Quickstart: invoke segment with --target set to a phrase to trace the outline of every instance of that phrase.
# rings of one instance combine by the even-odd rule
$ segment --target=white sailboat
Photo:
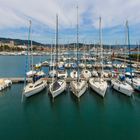
[[[97,71],[95,70],[92,71],[92,76],[94,77],[98,77],[99,76]]]
[[[50,84],[49,89],[50,92],[53,98],[54,98],[66,90],[66,81],[64,80],[58,80],[54,81]]]
[[[67,71],[64,66],[64,62],[59,62],[58,64],[57,77],[60,78],[67,78],[68,74]]]
[[[78,21],[78,5],[77,8],[77,67],[78,65],[77,70],[75,74],[77,75],[77,79],[70,82],[70,85],[72,93],[78,98],[79,98],[84,94],[86,90],[88,85],[87,86],[87,81],[85,80],[80,79],[80,76],[78,76],[79,72],[78,59],[78,54],[79,42],[79,38],[78,34],[79,36],[78,28],[79,30]]]
[[[39,80],[34,81],[33,79],[33,82],[26,84],[26,77],[25,75],[24,87],[22,95],[26,96],[24,97],[29,97],[36,94],[40,92],[44,89],[45,89],[47,85],[47,81],[45,79],[41,78],[39,78]],[[30,27],[29,29],[29,35],[30,37]],[[28,49],[27,51],[27,56],[28,54]],[[38,79],[37,76],[36,79]],[[27,39],[29,40],[30,38]],[[29,43],[28,46],[29,48]]]
[[[124,81],[123,82],[117,79],[118,80],[111,80],[111,84],[113,88],[114,89],[121,93],[122,93],[128,96],[131,96],[133,92],[133,89],[129,84]]]
[[[67,70],[58,70],[57,75],[58,78],[64,78],[64,79],[68,77],[68,75]]]
[[[89,86],[97,93],[101,96],[104,97],[107,89],[107,82],[102,78],[103,79],[99,78],[90,78],[89,81]]]
[[[87,88],[87,86],[88,86],[86,81],[84,80],[79,79],[79,81],[76,80],[71,82],[70,84],[71,90],[74,95],[79,98],[84,94]]]
[[[91,77],[91,72],[89,70],[86,69],[86,67],[85,67],[85,69],[84,69],[81,71],[81,76],[87,80],[89,80],[90,77]],[[85,66],[86,66],[86,59],[85,59]],[[84,49],[84,55],[85,55],[85,49]],[[85,47],[84,47],[85,48]]]
[[[78,78],[78,72],[75,70],[74,70],[70,73],[70,77],[73,78]]]
[[[107,83],[103,78],[102,76],[103,72],[103,58],[102,54],[103,56],[102,49],[103,49],[102,44],[102,35],[101,24],[101,16],[99,22],[100,20],[99,24],[100,30],[100,42],[101,52],[102,64],[101,62],[102,66],[102,70],[100,74],[100,77],[98,78],[90,78],[89,81],[89,85],[92,89],[93,90],[101,96],[104,97],[107,89]]]
[[[63,66],[65,66],[65,68],[71,68],[71,64],[69,63],[67,63]]]
[[[126,82],[134,88],[135,90],[140,91],[140,78],[134,77],[136,78],[126,78]]]
[[[57,71],[53,68],[56,67],[56,63],[52,61],[56,60],[55,59],[55,54],[53,58],[53,47],[52,49],[53,45],[51,45],[51,60],[49,64],[49,77],[52,77],[50,78],[55,77],[56,77],[57,73]]]
[[[64,80],[58,79],[56,76],[55,80],[53,76],[52,81],[53,82],[49,85],[49,89],[50,93],[52,96],[54,98],[62,93],[66,90],[66,81]],[[56,64],[58,64],[58,15],[56,15]],[[58,65],[56,65],[56,73],[58,69]]]
[[[47,84],[46,80],[45,80],[42,78],[38,80],[34,83],[30,83],[25,86],[23,92],[23,94],[25,97],[29,97],[36,94],[40,92],[44,89],[46,88]]]
[[[113,80],[111,80],[111,82],[113,89],[117,90],[119,92],[128,96],[131,96],[133,92],[133,90],[132,86],[128,84],[125,80],[125,79],[124,75],[122,78],[121,76],[121,80],[117,79]],[[129,31],[128,22],[126,22],[127,33],[127,37],[129,48],[129,54],[130,52],[130,48],[129,35]],[[131,76],[132,78],[132,70],[130,74]],[[131,65],[131,62],[130,63]]]
[[[83,71],[82,69],[81,76],[87,80],[89,80],[90,77],[91,79],[91,72],[89,70],[85,69]]]
[[[92,68],[92,64],[86,64],[86,68],[91,69]]]

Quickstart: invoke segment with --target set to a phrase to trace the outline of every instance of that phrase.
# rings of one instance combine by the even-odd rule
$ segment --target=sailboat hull
[[[113,89],[114,89],[119,92],[125,95],[130,96],[132,95],[133,91],[133,89],[129,84],[125,83],[125,85],[119,82],[120,81],[117,82],[113,80],[111,82]]]
[[[133,78],[133,83],[131,79],[127,78],[126,77],[126,82],[130,85],[132,85],[135,90],[140,91],[140,79],[138,78],[134,79],[136,78]]]
[[[56,90],[52,90],[52,87],[54,83],[50,84],[49,90],[53,98],[57,97],[59,95],[65,91],[66,89],[66,82],[64,80],[60,80],[57,82],[59,82],[61,86],[57,89]]]
[[[81,84],[81,86],[77,87],[79,86],[77,86],[77,81],[72,81],[70,84],[71,90],[74,95],[78,98],[79,98],[86,92],[87,86],[87,82],[85,81],[79,82],[78,84]],[[83,82],[83,83],[82,84],[82,82]]]
[[[41,92],[41,91],[45,89],[47,85],[47,83],[44,79],[44,82],[43,80],[41,84],[37,81],[35,84],[29,83],[24,89],[23,95],[25,95],[25,97],[29,97]],[[37,85],[40,84],[39,86],[34,86]],[[40,80],[41,80],[41,79],[40,78]]]
[[[94,81],[94,80],[92,77],[89,81],[89,85],[91,88],[93,90],[97,93],[102,97],[104,97],[107,89],[107,82],[105,81],[100,81],[102,82],[98,81]]]
[[[86,80],[90,80],[89,79],[91,76],[91,72],[88,70],[83,70],[81,73],[81,74]]]

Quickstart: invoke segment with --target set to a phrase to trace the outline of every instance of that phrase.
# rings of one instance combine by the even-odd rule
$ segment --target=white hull
[[[70,77],[73,78],[77,78],[78,76],[77,71],[73,70],[70,74]]]
[[[98,77],[98,75],[97,71],[93,70],[92,73],[93,77]]]
[[[72,81],[70,84],[71,90],[74,95],[78,98],[79,98],[86,92],[87,86],[87,82],[86,81],[78,82],[78,84],[80,84],[78,87],[77,85],[77,81]]]
[[[111,80],[112,85],[113,89],[114,89],[119,92],[125,94],[123,95],[131,96],[133,92],[133,88],[128,84],[127,83],[123,83],[117,80]]]
[[[80,65],[79,63],[79,68],[85,68],[85,64],[81,63]]]
[[[101,80],[101,83],[98,79],[97,81],[93,78],[92,77],[89,81],[89,85],[92,89],[93,90],[101,96],[104,97],[107,89],[107,82],[103,80]]]
[[[67,63],[66,65],[65,63],[65,68],[71,68],[71,64]]]
[[[86,66],[89,70],[90,68],[91,70],[92,66],[91,64],[87,64]]]
[[[58,89],[54,91],[53,92],[52,87],[54,83],[54,82],[50,84],[49,90],[53,98],[54,98],[62,93],[66,90],[66,82],[63,80],[58,80],[58,83],[62,84],[61,85],[59,89],[58,87]]]
[[[31,77],[35,75],[36,73],[36,71],[31,71],[33,70],[30,71],[26,73],[27,77]]]
[[[0,91],[6,88],[11,86],[12,85],[12,81],[7,79],[8,80],[0,79]]]
[[[132,85],[134,89],[140,91],[140,78],[133,78],[133,83],[131,79],[127,78],[126,77],[126,82],[130,85]]]
[[[90,80],[89,79],[91,76],[91,72],[88,70],[83,70],[81,73],[81,74],[86,80]]]
[[[57,77],[62,78],[67,78],[68,74],[67,71],[64,71],[60,72],[62,71],[59,72],[58,70]]]
[[[47,85],[47,82],[46,81],[41,79],[35,82],[34,84],[30,83],[24,88],[23,95],[25,95],[25,97],[29,97],[31,96],[34,95],[42,91],[43,89],[45,89]],[[35,85],[38,85],[40,81],[42,81],[42,84],[39,85],[39,86],[35,86]],[[39,82],[38,81],[39,81]]]

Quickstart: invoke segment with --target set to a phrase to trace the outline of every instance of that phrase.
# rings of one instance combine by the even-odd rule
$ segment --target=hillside
[[[5,43],[9,43],[10,41],[14,41],[15,45],[27,45],[28,44],[28,40],[15,39],[9,38],[0,38],[0,42]],[[46,46],[44,44],[34,41],[32,41],[33,45],[40,46]]]

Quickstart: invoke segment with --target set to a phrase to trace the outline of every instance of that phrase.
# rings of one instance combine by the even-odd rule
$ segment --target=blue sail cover
[[[63,67],[58,67],[58,70],[65,70],[65,68]]]
[[[125,76],[124,75],[120,75],[120,77],[119,77],[121,81],[125,81]]]
[[[77,68],[77,64],[75,63],[73,63],[72,66],[72,68]]]

